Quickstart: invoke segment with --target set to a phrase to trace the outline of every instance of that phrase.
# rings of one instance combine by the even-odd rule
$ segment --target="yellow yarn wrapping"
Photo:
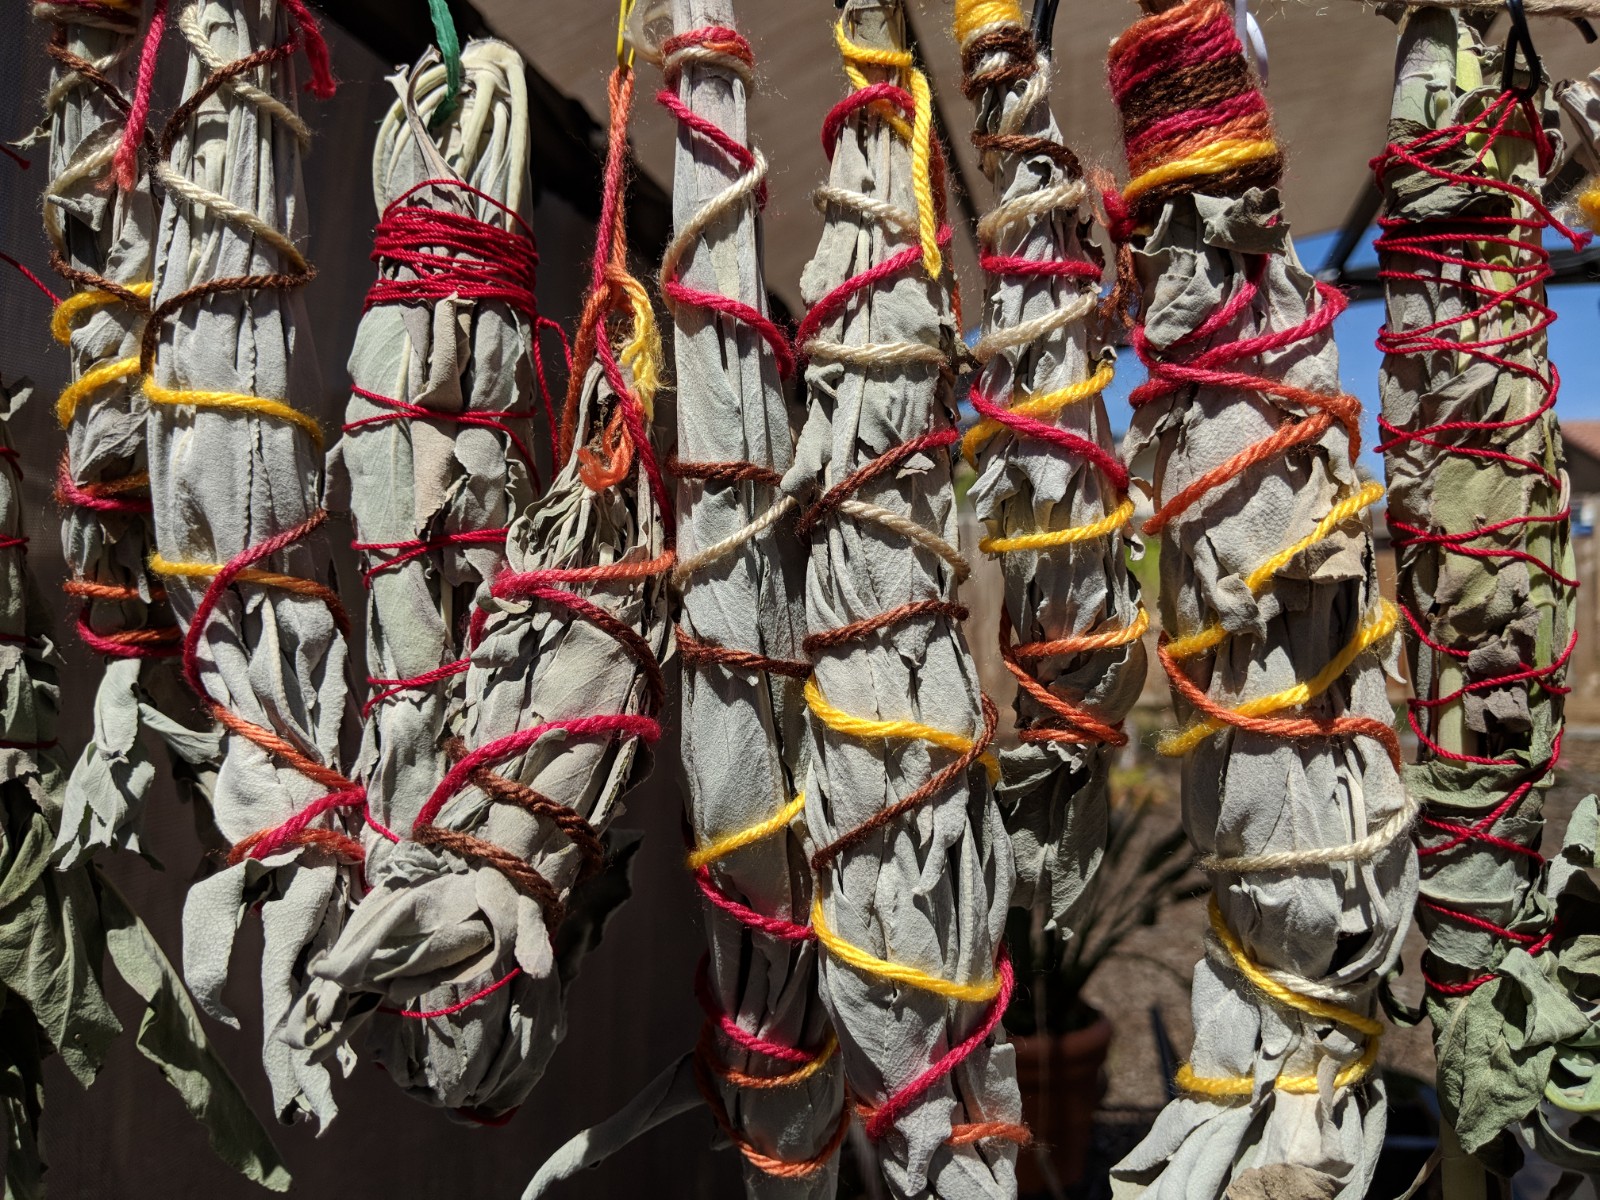
[[[910,721],[886,721],[855,716],[835,707],[824,698],[814,675],[805,684],[804,697],[811,712],[829,728],[840,734],[865,740],[878,739],[921,740],[959,754],[969,751],[976,744],[970,737]],[[993,752],[985,752],[978,760],[984,765],[992,782],[998,782],[1000,773],[998,761]]]
[[[1388,638],[1395,630],[1398,618],[1396,608],[1386,600],[1380,600],[1345,647],[1310,680],[1273,694],[1240,705],[1230,710],[1236,716],[1261,717],[1283,709],[1304,705],[1323,692],[1348,669],[1357,656],[1372,646]],[[1180,756],[1189,752],[1208,737],[1224,728],[1225,722],[1207,717],[1179,732],[1165,736],[1158,745],[1158,752],[1164,756]]]
[[[1015,0],[956,0],[953,23],[953,35],[958,46],[964,46],[967,40],[979,31],[992,25],[1007,25],[1022,26],[1024,22],[1020,4]]]
[[[1343,1006],[1295,992],[1271,977],[1249,958],[1239,940],[1228,927],[1214,896],[1210,899],[1208,912],[1211,930],[1242,975],[1256,988],[1277,1003],[1316,1018],[1333,1021],[1353,1029],[1370,1039],[1359,1059],[1339,1070],[1334,1079],[1334,1088],[1344,1088],[1364,1077],[1375,1063],[1384,1029],[1380,1021]],[[1177,1071],[1175,1082],[1180,1089],[1190,1093],[1218,1097],[1253,1095],[1255,1082],[1252,1076],[1204,1077],[1196,1075],[1187,1063]],[[1317,1075],[1288,1075],[1277,1077],[1274,1089],[1295,1094],[1314,1094],[1320,1088]]]
[[[1008,411],[1021,416],[1042,420],[1053,416],[1066,408],[1101,394],[1114,378],[1114,368],[1111,363],[1102,361],[1089,378],[1056,390],[1026,398],[1009,406]],[[975,465],[977,453],[987,441],[1005,427],[1001,422],[992,418],[984,418],[972,426],[962,438],[962,455],[969,465]]]
[[[814,900],[811,918],[812,926],[816,936],[831,958],[864,974],[886,981],[905,985],[958,1001],[980,1003],[992,1000],[1000,990],[1001,980],[998,974],[987,980],[975,983],[963,983],[943,978],[918,969],[879,958],[844,940],[827,925],[820,896]]]
[[[159,552],[152,552],[148,558],[149,569],[155,574],[171,577],[194,578],[213,578],[225,569],[225,564],[196,561],[177,561],[165,559]],[[307,588],[308,581],[301,577],[253,568],[242,569],[234,578],[237,582],[282,589],[303,594]]]
[[[836,43],[842,58],[845,72],[853,87],[859,90],[869,86],[869,80],[860,68],[867,65],[890,68],[900,72],[913,99],[913,122],[910,126],[897,114],[889,113],[886,118],[894,132],[911,146],[913,187],[918,219],[919,240],[924,266],[930,278],[937,277],[942,269],[942,254],[938,246],[938,222],[931,175],[932,141],[932,115],[931,92],[925,75],[914,66],[914,58],[910,51],[866,48],[850,40],[842,19],[835,26]]]
[[[1185,1063],[1177,1071],[1174,1082],[1179,1089],[1190,1094],[1218,1097],[1240,1097],[1252,1095],[1255,1089],[1255,1080],[1248,1076],[1218,1077],[1203,1077],[1195,1074],[1189,1064]],[[1369,1073],[1377,1059],[1379,1043],[1372,1040],[1357,1060],[1341,1069],[1334,1077],[1334,1089],[1344,1089],[1359,1081]],[[1291,1094],[1316,1094],[1321,1083],[1316,1075],[1280,1075],[1273,1084],[1276,1090]]]
[[[687,865],[692,871],[784,830],[804,810],[805,798],[802,792],[772,816],[762,821],[717,839],[705,846],[696,849],[687,856]]]
[[[1248,957],[1241,942],[1227,925],[1216,899],[1214,895],[1209,899],[1208,913],[1211,930],[1232,959],[1235,966],[1252,985],[1278,1003],[1311,1016],[1345,1025],[1369,1037],[1381,1038],[1385,1028],[1380,1021],[1343,1006],[1295,992],[1268,975]]]
[[[1325,539],[1343,522],[1381,499],[1385,493],[1384,487],[1374,482],[1364,485],[1359,491],[1335,504],[1309,535],[1272,556],[1252,571],[1244,581],[1252,595],[1259,595],[1277,572],[1305,550]],[[1168,642],[1168,654],[1180,661],[1215,648],[1227,634],[1220,623],[1215,623],[1196,633]]]
[[[188,406],[225,411],[242,412],[284,421],[296,425],[309,435],[319,450],[323,447],[323,432],[315,419],[283,402],[251,395],[219,391],[195,391],[165,388],[157,384],[152,376],[146,375],[142,386],[148,403],[164,406]]]
[[[1222,139],[1187,156],[1164,163],[1133,179],[1123,191],[1123,199],[1130,203],[1145,192],[1164,184],[1197,176],[1216,175],[1278,153],[1278,148],[1274,142],[1255,139]]]
[[[100,364],[85,372],[62,390],[58,397],[56,411],[59,424],[64,428],[70,425],[79,406],[100,388],[139,375],[140,361],[136,356]]]
[[[1129,499],[1124,499],[1112,513],[1096,522],[1066,529],[1000,537],[985,537],[980,540],[980,549],[989,553],[1001,553],[1048,549],[1066,545],[1084,543],[1105,537],[1127,526],[1134,513],[1134,503]]]
[[[74,322],[80,314],[109,304],[125,302],[123,297],[103,289],[91,288],[74,294],[63,300],[54,310],[51,321],[51,333],[54,340],[63,345],[69,345]],[[146,300],[153,293],[153,284],[149,281],[129,285],[127,291]]]

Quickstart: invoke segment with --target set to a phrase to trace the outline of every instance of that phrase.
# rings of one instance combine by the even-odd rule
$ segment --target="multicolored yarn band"
[[[1168,10],[1140,19],[1112,44],[1109,54],[1111,91],[1120,111],[1130,177],[1120,196],[1133,224],[1149,223],[1168,200],[1197,191],[1220,196],[1237,196],[1252,188],[1275,188],[1285,163],[1275,139],[1270,112],[1236,33],[1232,8],[1220,0],[1186,0]]]
[[[953,27],[962,53],[962,93],[977,103],[992,89],[1023,84],[1022,96],[999,131],[975,130],[973,143],[985,157],[985,171],[998,172],[998,155],[1014,156],[1017,161],[1044,157],[1062,172],[1059,182],[999,203],[979,223],[980,265],[993,284],[1008,278],[1078,283],[1077,289],[1062,288],[1054,310],[1008,327],[987,329],[973,353],[986,366],[1008,350],[1019,352],[1089,317],[1097,306],[1102,267],[1086,257],[1033,257],[998,252],[999,244],[1034,222],[1055,218],[1072,223],[1088,193],[1077,157],[1057,139],[1020,132],[1045,101],[1048,72],[1042,70],[1033,36],[1023,25],[1019,6],[1006,0],[958,0]],[[1096,400],[1113,381],[1114,364],[1102,360],[1089,377],[1031,395],[1021,394],[1021,383],[1007,370],[1011,395],[1004,403],[985,393],[995,385],[986,372],[971,389],[970,399],[980,418],[961,438],[962,455],[974,467],[980,452],[1000,434],[1043,444],[1094,466],[1109,513],[1078,526],[983,536],[979,548],[990,554],[1066,552],[1116,536],[1129,526],[1135,508],[1126,493],[1130,477],[1124,465],[1102,445],[1052,422],[1067,409]],[[1126,744],[1120,721],[1108,722],[1092,710],[1061,697],[1023,665],[1058,656],[1091,653],[1136,642],[1149,626],[1142,605],[1130,625],[1045,642],[1015,643],[1010,613],[1002,607],[999,635],[1001,659],[1025,694],[1043,711],[1018,733],[1023,742]]]
[[[1360,453],[1359,402],[1347,394],[1329,395],[1298,388],[1271,377],[1239,369],[1237,364],[1306,340],[1326,330],[1347,303],[1341,293],[1318,283],[1319,304],[1302,323],[1282,331],[1214,344],[1208,349],[1185,355],[1187,344],[1205,344],[1249,307],[1257,292],[1262,259],[1249,279],[1201,325],[1163,353],[1156,352],[1141,326],[1133,331],[1134,346],[1151,377],[1130,395],[1135,409],[1191,387],[1209,387],[1267,394],[1314,410],[1310,416],[1283,424],[1277,432],[1242,450],[1170,497],[1158,497],[1157,511],[1143,526],[1152,535],[1215,491],[1238,484],[1249,469],[1320,438],[1336,423],[1344,427],[1351,464]],[[1216,625],[1173,639],[1163,633],[1159,654],[1174,690],[1204,715],[1201,721],[1163,743],[1163,753],[1184,754],[1225,725],[1284,738],[1361,736],[1377,739],[1398,762],[1398,742],[1388,725],[1366,718],[1290,718],[1264,715],[1303,704],[1333,683],[1362,652],[1393,632],[1394,615],[1379,610],[1336,661],[1343,663],[1329,678],[1326,668],[1311,684],[1229,709],[1210,700],[1185,674],[1181,660],[1213,651],[1223,638]],[[1276,573],[1374,501],[1367,486],[1337,503],[1312,532],[1254,569],[1247,578],[1249,589],[1259,596]]]
[[[235,844],[228,858],[233,863],[247,857],[262,858],[295,847],[318,847],[349,863],[362,863],[364,855],[360,842],[334,830],[309,828],[311,820],[339,808],[365,808],[365,789],[336,770],[321,763],[272,730],[250,722],[210,695],[204,685],[199,649],[209,619],[224,596],[234,585],[251,582],[312,598],[326,604],[342,628],[348,628],[348,620],[336,595],[322,585],[299,577],[252,569],[256,563],[269,559],[310,534],[326,520],[326,512],[320,510],[308,520],[244,550],[225,563],[173,563],[153,554],[149,567],[155,575],[211,579],[198,602],[182,644],[184,678],[211,716],[229,731],[248,740],[328,791],[319,799],[309,802],[279,826],[260,829]]]
[[[1486,198],[1471,214],[1424,221],[1379,217],[1380,279],[1425,285],[1440,292],[1439,319],[1413,328],[1383,327],[1376,344],[1389,356],[1429,356],[1444,353],[1531,384],[1542,398],[1531,413],[1506,421],[1460,419],[1399,427],[1380,417],[1384,441],[1377,450],[1399,457],[1418,445],[1485,470],[1494,469],[1535,482],[1549,502],[1549,512],[1479,513],[1466,528],[1420,527],[1391,514],[1397,552],[1415,548],[1491,562],[1514,562],[1545,578],[1561,604],[1570,604],[1578,584],[1546,556],[1527,549],[1544,527],[1559,527],[1571,518],[1552,445],[1541,463],[1527,449],[1503,450],[1552,414],[1561,387],[1555,364],[1518,356],[1519,348],[1548,329],[1557,314],[1544,300],[1544,287],[1554,274],[1542,236],[1552,230],[1578,250],[1591,239],[1558,221],[1539,195],[1485,171],[1465,174],[1453,168],[1462,146],[1471,148],[1476,166],[1509,141],[1531,142],[1542,174],[1553,163],[1554,151],[1532,101],[1507,90],[1468,123],[1443,126],[1402,144],[1390,144],[1371,164],[1381,187],[1393,171],[1419,172],[1442,186],[1469,187]],[[1470,635],[1449,636],[1452,628],[1406,606],[1403,611],[1413,648],[1454,664],[1466,682],[1444,693],[1410,699],[1407,714],[1424,759],[1496,769],[1506,795],[1470,824],[1423,811],[1417,854],[1424,860],[1485,846],[1526,859],[1533,879],[1546,861],[1525,839],[1528,823],[1517,816],[1523,800],[1553,772],[1561,752],[1561,725],[1558,719],[1547,757],[1529,762],[1508,736],[1504,754],[1472,754],[1440,744],[1439,725],[1475,695],[1525,683],[1557,698],[1569,690],[1563,682],[1577,633],[1545,662],[1524,661],[1509,670],[1474,652],[1487,644]],[[1555,928],[1514,930],[1456,906],[1423,899],[1422,906],[1430,915],[1479,930],[1536,955],[1552,942]],[[1442,996],[1465,996],[1496,977],[1493,971],[1458,980],[1439,979],[1437,963],[1425,958],[1423,976],[1430,989]],[[1519,315],[1515,327],[1487,335],[1480,328],[1508,311]],[[1498,649],[1514,646],[1508,638],[1491,643]]]
[[[160,45],[166,27],[168,0],[155,0],[141,53],[138,77],[128,110],[128,120],[113,160],[115,180],[123,189],[132,189],[136,178],[138,153],[148,121]],[[238,75],[293,52],[302,42],[313,73],[306,89],[321,99],[331,99],[336,89],[329,52],[319,26],[304,0],[279,0],[288,13],[295,31],[287,42],[237,61],[245,64],[232,74]],[[203,86],[199,96],[210,95]],[[189,105],[198,107],[192,96]]]
[[[360,842],[335,828],[312,827],[312,822],[343,809],[355,809],[366,819],[366,789],[275,731],[245,718],[207,692],[200,652],[210,620],[230,589],[245,584],[270,588],[325,605],[342,631],[349,631],[349,621],[335,593],[318,582],[258,567],[320,528],[328,514],[319,508],[306,520],[243,549],[225,562],[170,562],[157,553],[149,561],[153,574],[208,582],[195,607],[182,642],[182,673],[208,713],[231,733],[244,738],[326,791],[278,825],[255,831],[232,846],[229,862],[265,857],[297,848],[316,848],[345,863],[361,864],[365,856]],[[180,20],[180,29],[201,61],[213,66],[209,76],[167,119],[159,141],[159,160],[153,169],[175,201],[207,210],[208,217],[235,225],[281,253],[290,269],[282,273],[217,278],[179,292],[151,309],[142,336],[140,362],[146,400],[154,406],[200,408],[248,417],[281,421],[301,429],[320,450],[322,433],[314,419],[281,400],[237,393],[169,388],[157,383],[154,373],[162,332],[167,320],[195,301],[227,293],[265,289],[287,290],[307,284],[316,273],[287,236],[257,214],[203,188],[167,165],[177,138],[201,104],[219,89],[227,86],[237,98],[276,118],[282,103],[243,77],[260,67],[286,59],[295,49],[294,39],[228,63],[219,63],[192,9]],[[118,158],[119,180],[133,170],[146,116],[162,28],[153,16],[141,63],[139,88]],[[282,0],[306,40],[315,75],[332,91],[325,44],[302,0]],[[156,14],[164,20],[165,0],[157,0]]]
[[[674,310],[681,306],[724,316],[752,328],[768,346],[781,376],[791,375],[795,365],[794,349],[784,332],[761,310],[724,294],[690,288],[680,280],[680,265],[711,227],[740,213],[747,204],[764,205],[766,159],[709,120],[695,113],[675,92],[685,62],[725,69],[751,88],[755,58],[747,40],[732,27],[712,26],[672,36],[661,45],[666,85],[655,97],[688,133],[714,145],[741,174],[679,228],[663,255],[661,274],[663,297]],[[770,466],[746,462],[685,463],[672,458],[667,470],[678,478],[696,480],[707,486],[752,484],[764,489],[769,500],[765,511],[733,535],[677,561],[672,582],[684,588],[695,573],[718,563],[784,519],[796,506],[792,498],[779,494],[780,474]],[[806,663],[786,663],[752,651],[712,645],[678,628],[676,635],[685,666],[711,666],[803,677],[810,669]],[[691,864],[704,890],[709,876],[699,876],[709,860]]]
[[[663,298],[670,307],[684,305],[723,315],[752,328],[768,344],[783,377],[791,375],[795,365],[794,350],[786,335],[771,318],[757,308],[721,293],[691,288],[682,282],[678,269],[683,258],[707,229],[754,200],[758,210],[765,207],[767,165],[763,156],[693,110],[675,92],[685,61],[726,69],[750,88],[753,82],[754,54],[747,40],[736,30],[723,26],[710,26],[669,37],[661,46],[666,86],[656,94],[656,101],[673,114],[682,129],[718,148],[742,174],[679,229],[664,253],[660,273]]]
[[[898,135],[909,144],[912,154],[912,173],[921,261],[930,280],[939,277],[943,264],[939,237],[943,216],[935,199],[935,191],[942,193],[942,167],[935,180],[931,92],[926,76],[915,65],[914,55],[908,50],[868,49],[850,40],[842,18],[835,26],[835,39],[847,76],[857,93],[844,103],[861,102],[858,98],[871,91],[864,67],[870,66],[894,70],[909,91],[910,107],[904,109],[912,124],[908,126],[892,112],[885,115]],[[834,140],[824,137],[831,155]],[[836,118],[830,113],[826,130]],[[837,105],[833,113],[842,111]]]
[[[838,362],[863,371],[949,368],[945,349],[922,341],[853,345],[823,337],[823,328],[843,315],[849,303],[921,266],[936,279],[944,262],[938,250],[951,236],[944,222],[944,171],[936,140],[930,143],[931,103],[926,81],[906,50],[869,50],[852,42],[841,19],[835,37],[853,90],[824,120],[823,143],[830,160],[847,124],[880,117],[912,148],[912,191],[917,211],[911,214],[880,198],[828,184],[817,193],[819,202],[885,227],[888,234],[918,242],[847,279],[820,298],[803,319],[795,339],[812,361]],[[820,875],[810,920],[814,934],[832,962],[888,984],[912,987],[958,1003],[987,1003],[986,1011],[966,1037],[874,1108],[861,1108],[869,1137],[878,1140],[890,1132],[916,1101],[985,1044],[997,1026],[1012,989],[1013,973],[1003,950],[990,980],[955,981],[912,965],[881,958],[839,936],[827,923],[822,889],[833,861],[965,779],[980,762],[994,779],[999,765],[991,750],[999,713],[987,696],[980,697],[983,727],[972,736],[911,721],[882,720],[849,713],[828,702],[815,674],[806,682],[805,699],[813,719],[836,734],[868,741],[914,741],[949,753],[954,758],[918,787],[812,853],[812,867]],[[971,571],[960,552],[926,527],[856,496],[870,484],[891,480],[900,465],[917,456],[937,454],[960,440],[954,428],[931,428],[888,449],[836,482],[803,513],[796,527],[803,537],[826,518],[840,516],[866,520],[945,561],[957,582]],[[804,650],[813,656],[881,636],[909,621],[960,622],[967,611],[951,600],[932,595],[806,638]],[[1002,1123],[953,1129],[951,1144],[964,1145],[989,1137],[1015,1139],[1016,1130]],[[869,81],[863,66],[895,68],[910,89]],[[960,328],[960,311],[952,290],[955,321]]]
[[[815,976],[815,956],[790,954],[781,944],[811,942],[813,929],[801,921],[807,897],[803,889],[777,914],[761,911],[740,899],[767,859],[744,851],[776,842],[785,848],[805,800],[797,796],[766,818],[708,839],[691,849],[686,861],[712,917],[719,913],[776,945],[758,945],[719,961],[714,979],[709,955],[702,959],[694,988],[706,1017],[694,1053],[694,1076],[700,1094],[718,1127],[755,1170],[774,1178],[801,1180],[826,1170],[848,1130],[851,1112],[845,1103],[830,1128],[792,1147],[780,1141],[783,1122],[754,1118],[747,1103],[731,1108],[726,1088],[761,1091],[793,1087],[816,1076],[834,1059],[838,1043],[829,1029],[818,1047],[805,1050],[743,1028],[740,1019],[759,1028],[785,1019],[768,1005],[746,1003],[737,982],[748,973],[773,988],[771,972],[777,964]],[[687,217],[680,216],[660,267],[662,295],[675,320],[681,351],[686,331],[712,325],[736,377],[754,366],[765,402],[778,393],[777,380],[793,373],[796,355],[786,333],[765,313],[761,291],[725,294],[717,272],[702,268],[694,274],[707,285],[693,288],[683,279],[684,269],[717,246],[740,245],[766,200],[766,160],[708,114],[739,113],[739,88],[748,97],[754,85],[754,55],[747,40],[730,26],[712,25],[676,34],[661,45],[665,87],[656,98],[675,118],[684,141],[715,150],[727,183],[707,182],[708,195]],[[784,549],[775,543],[798,504],[780,491],[782,458],[770,447],[765,462],[669,460],[668,471],[687,484],[679,489],[682,522],[695,539],[673,571],[672,582],[684,592],[683,614],[675,633],[685,672],[686,728],[704,687],[769,697],[767,675],[794,680],[809,675],[810,663],[778,659],[760,651],[765,613],[749,611],[723,634],[757,648],[720,644],[692,633],[721,602],[701,575],[718,567],[761,572],[774,569]],[[690,771],[692,790],[698,796],[686,839],[717,830],[720,786]],[[784,717],[775,714],[770,729],[763,715],[700,733],[713,741],[735,729],[764,740],[776,758],[785,758]],[[756,1058],[752,1070],[739,1070],[728,1064],[722,1042]],[[730,508],[738,528],[711,541],[704,533]],[[761,794],[786,786],[779,768],[750,784]],[[719,369],[721,362],[682,368],[680,387]],[[708,920],[708,940],[723,945],[729,931],[724,923]],[[757,336],[756,355],[741,357],[747,340],[732,331],[740,326]],[[721,1007],[719,991],[741,1009],[739,1021]],[[690,436],[692,445],[703,451],[726,442]],[[786,706],[795,700],[792,684],[781,695]],[[718,99],[724,87],[732,90],[734,104]],[[678,184],[683,187],[684,160],[680,152]],[[788,850],[768,849],[781,862]],[[787,1154],[764,1149],[782,1143]],[[704,195],[691,183],[689,195]]]
[[[674,510],[647,432],[662,361],[661,338],[645,287],[628,271],[626,239],[621,222],[627,156],[613,133],[608,149],[591,282],[573,344],[572,363],[560,432],[560,460],[576,450],[582,464],[581,479],[596,491],[616,485],[630,472],[637,454],[670,540],[675,526]],[[587,374],[597,357],[615,399],[615,408],[600,437],[598,447],[575,447],[577,414]],[[620,63],[608,80],[609,129],[627,129],[636,79],[630,67]],[[610,315],[627,314],[631,333],[619,352],[612,348],[607,327]],[[622,366],[627,366],[633,382],[623,376]]]

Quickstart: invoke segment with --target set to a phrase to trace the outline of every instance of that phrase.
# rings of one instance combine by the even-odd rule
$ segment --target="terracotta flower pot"
[[[1099,1011],[1092,1011],[1093,1021],[1087,1027],[1060,1035],[1040,1035],[1013,1038],[1024,1116],[1033,1133],[1036,1147],[1025,1149],[1018,1158],[1018,1185],[1022,1195],[1047,1192],[1047,1182],[1039,1157],[1046,1154],[1061,1186],[1068,1187],[1083,1181],[1091,1144],[1093,1118],[1106,1092],[1104,1069],[1113,1029],[1110,1023]]]

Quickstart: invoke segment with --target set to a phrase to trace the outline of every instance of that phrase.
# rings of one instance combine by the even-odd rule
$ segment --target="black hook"
[[[1524,100],[1532,100],[1542,79],[1542,66],[1529,30],[1522,0],[1507,0],[1511,26],[1504,49],[1504,65],[1501,86],[1502,92],[1509,92]],[[1529,81],[1525,87],[1515,85],[1515,74],[1519,50],[1529,75]]]
[[[1049,58],[1053,37],[1053,29],[1059,0],[1035,0],[1032,16],[1032,23],[1034,40],[1039,52]]]
[[[1597,35],[1595,29],[1587,19],[1582,17],[1569,18],[1577,28],[1586,43],[1591,44],[1597,42]]]

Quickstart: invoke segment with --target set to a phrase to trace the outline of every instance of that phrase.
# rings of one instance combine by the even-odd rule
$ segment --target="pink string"
[[[125,191],[131,191],[136,185],[138,152],[147,127],[159,48],[166,24],[167,0],[155,0],[141,52],[135,88],[121,140],[113,160],[113,175],[118,185]]]
[[[668,494],[660,467],[656,458],[638,399],[627,383],[604,331],[605,321],[601,318],[601,335],[597,340],[596,350],[606,379],[615,396],[630,438],[637,451],[669,543],[675,535],[676,522],[675,509]]]
[[[1091,462],[1100,470],[1119,492],[1125,491],[1129,483],[1128,471],[1120,461],[1097,443],[1079,435],[1014,411],[985,397],[974,387],[970,394],[970,399],[976,411],[982,416],[1017,432],[1062,448]]]
[[[53,305],[59,305],[62,301],[39,277],[20,261],[8,254],[0,251],[0,261],[4,261],[12,266],[26,278],[48,298]]]
[[[708,866],[701,866],[694,871],[694,877],[706,899],[744,925],[777,938],[802,942],[811,940],[815,934],[810,925],[764,915],[726,895],[714,883]]]
[[[779,1061],[801,1065],[815,1061],[820,1051],[809,1051],[786,1045],[746,1031],[720,1007],[711,993],[709,978],[709,955],[703,955],[696,970],[695,994],[705,1014],[728,1039],[747,1051],[761,1054]]]
[[[444,534],[430,539],[413,539],[395,542],[367,542],[351,541],[352,550],[370,555],[386,551],[396,551],[393,557],[380,560],[363,570],[364,581],[370,589],[372,577],[384,571],[394,569],[424,556],[431,551],[455,545],[504,545],[509,532],[507,527],[478,530],[468,530]]]
[[[506,975],[452,1005],[441,1009],[421,1011],[415,1010],[404,1010],[386,1006],[380,1007],[379,1011],[391,1015],[397,1015],[408,1019],[426,1020],[451,1016],[464,1010],[508,985],[521,975],[521,968],[514,966]]]
[[[135,499],[113,496],[98,496],[85,490],[73,479],[68,462],[65,455],[59,464],[56,483],[56,496],[60,502],[98,512],[143,514],[152,512],[152,502],[148,499]]]
[[[349,789],[328,793],[309,803],[283,822],[267,831],[248,848],[247,856],[260,860],[268,857],[299,833],[307,829],[312,821],[329,812],[342,808],[366,807],[366,793],[364,788],[356,787]]]
[[[917,1099],[979,1048],[998,1026],[1014,990],[1014,972],[1008,954],[1003,948],[996,967],[1000,977],[1000,990],[990,1003],[984,1017],[970,1035],[875,1109],[864,1128],[870,1139],[876,1141],[885,1136],[910,1109]]]
[[[898,108],[906,120],[914,117],[914,98],[904,89],[884,81],[854,91],[836,103],[826,116],[822,128],[822,142],[827,158],[831,162],[843,129],[850,116],[860,109],[884,102]]]
[[[430,826],[448,801],[468,785],[473,774],[480,769],[497,766],[530,749],[547,733],[561,732],[571,737],[617,736],[634,737],[653,744],[660,738],[661,730],[659,723],[651,718],[630,714],[605,714],[548,721],[493,740],[470,752],[457,762],[444,777],[421,809],[413,823],[414,832]]]
[[[797,331],[795,341],[803,349],[805,344],[817,335],[823,325],[839,314],[854,295],[915,267],[922,261],[921,247],[913,246],[900,251],[877,264],[843,281],[818,300],[806,314]],[[946,248],[952,240],[952,229],[944,224],[937,232],[937,243]]]
[[[156,0],[141,52],[135,87],[121,141],[113,160],[113,176],[121,189],[131,190],[136,184],[138,151],[147,129],[159,49],[166,25],[167,0]],[[312,74],[306,89],[322,100],[331,99],[336,90],[328,48],[318,23],[302,0],[281,0],[301,38]],[[287,47],[292,54],[296,41],[292,33]]]
[[[105,637],[92,629],[86,613],[80,612],[76,619],[76,631],[81,640],[97,653],[113,657],[151,659],[175,657],[182,653],[181,646],[161,643],[147,644]]]
[[[367,677],[368,686],[386,689],[370,697],[362,707],[363,720],[380,704],[406,691],[423,688],[466,672],[470,667],[470,659],[463,658],[433,669],[420,675],[408,678],[397,678]]]
[[[341,431],[348,433],[379,424],[402,420],[433,420],[491,429],[502,433],[514,445],[533,475],[537,478],[535,459],[532,451],[525,442],[506,422],[513,420],[531,420],[531,414],[513,411],[493,411],[465,410],[454,412],[433,409],[411,402],[388,397],[353,384],[351,391],[375,404],[390,408],[392,412],[358,419],[344,424]]]

